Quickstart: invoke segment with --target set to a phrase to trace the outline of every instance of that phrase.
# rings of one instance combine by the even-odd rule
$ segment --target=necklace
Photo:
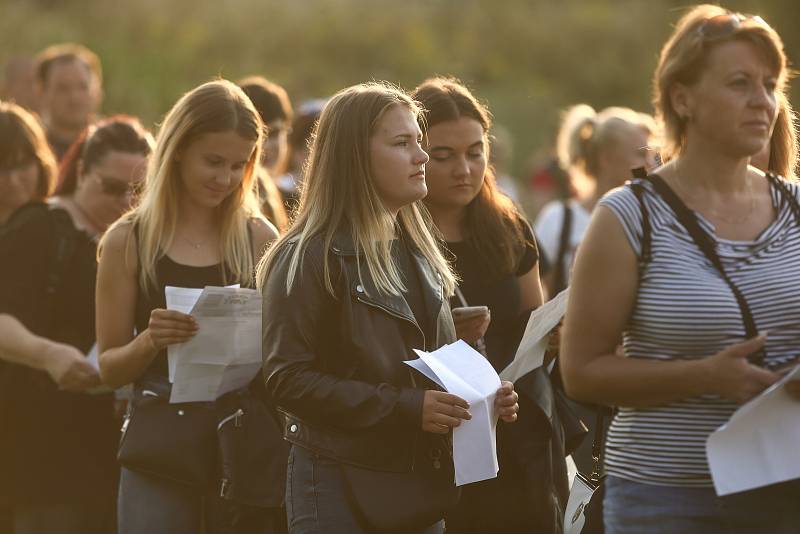
[[[201,241],[194,241],[190,239],[185,236],[181,236],[188,244],[196,250],[198,250],[204,245],[208,242],[208,239]]]
[[[749,173],[746,178],[747,189],[747,193],[749,197],[749,207],[747,213],[739,217],[733,217],[725,215],[713,208],[708,209],[709,214],[714,218],[731,225],[740,225],[749,221],[755,211],[755,198],[752,187],[752,180]],[[672,181],[685,197],[694,201],[695,197],[689,194],[683,186],[681,178],[677,170],[676,164],[676,172]]]

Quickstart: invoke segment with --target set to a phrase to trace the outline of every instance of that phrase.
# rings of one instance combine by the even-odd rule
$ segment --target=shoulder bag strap
[[[565,199],[562,203],[564,211],[555,268],[555,278],[554,283],[555,289],[554,293],[558,294],[567,287],[567,269],[564,264],[569,247],[569,243],[572,227],[573,214],[572,209],[569,204],[569,200]]]
[[[740,309],[746,333],[748,339],[758,336],[758,329],[753,318],[749,305],[743,295],[728,276],[716,251],[716,242],[701,228],[693,211],[689,209],[672,189],[666,183],[661,177],[655,174],[651,174],[647,178],[653,185],[656,191],[670,207],[678,220],[686,229],[698,247],[717,270],[732,292]],[[749,358],[752,364],[764,366],[764,350],[762,349]]]

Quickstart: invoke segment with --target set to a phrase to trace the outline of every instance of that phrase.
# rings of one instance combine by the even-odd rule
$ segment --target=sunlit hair
[[[396,222],[381,200],[370,172],[370,140],[381,117],[393,106],[402,106],[418,117],[419,107],[403,91],[387,83],[373,82],[350,87],[339,92],[325,105],[312,137],[311,149],[299,206],[289,231],[273,245],[259,267],[258,281],[263,285],[270,272],[276,252],[289,241],[297,241],[292,253],[286,285],[288,293],[302,266],[302,260],[312,238],[321,238],[325,250],[329,251],[336,231],[343,229],[350,231],[359,257],[358,264],[359,278],[365,266],[379,292],[398,295],[404,290],[401,272],[392,260],[391,241],[395,234]],[[413,245],[420,251],[443,280],[445,295],[452,295],[455,284],[453,275],[429,229],[432,225],[429,214],[419,201],[400,208],[397,218]],[[323,269],[325,288],[334,296],[334,290],[330,274],[329,257],[326,253]]]
[[[792,180],[796,179],[798,147],[797,132],[797,116],[785,95],[781,94],[778,97],[778,112],[776,121],[770,141],[770,148],[768,169],[777,174]]]
[[[153,151],[155,143],[151,134],[145,129],[137,118],[125,115],[115,115],[86,128],[71,146],[64,156],[59,168],[59,179],[56,193],[60,195],[70,195],[77,189],[79,168],[85,173],[90,172],[92,168],[112,152],[118,152],[148,156]]]
[[[564,112],[557,138],[557,154],[562,168],[580,171],[584,176],[594,179],[598,176],[601,154],[618,146],[622,135],[634,129],[640,129],[649,136],[655,135],[656,131],[655,121],[649,115],[622,107],[610,107],[597,112],[588,104],[578,104],[569,108]]]
[[[44,131],[36,117],[22,107],[12,103],[6,103],[0,102],[0,167],[10,167],[35,161],[38,168],[38,176],[34,200],[43,200],[52,194],[55,188],[57,171],[56,160],[47,141]]]
[[[144,191],[139,204],[110,228],[109,233],[119,224],[132,223],[138,228],[138,250],[140,285],[145,291],[157,288],[156,267],[158,261],[170,247],[175,235],[181,185],[176,156],[203,135],[232,131],[255,144],[245,168],[242,181],[237,189],[224,199],[218,209],[221,227],[220,253],[222,260],[223,278],[229,283],[251,284],[254,267],[247,224],[249,217],[260,217],[258,202],[252,186],[259,160],[263,130],[262,121],[247,96],[233,83],[223,80],[206,83],[183,95],[167,114],[158,133],[155,152],[149,159]]]
[[[493,167],[487,165],[481,189],[467,207],[466,220],[467,239],[480,251],[487,271],[499,277],[514,273],[525,250],[527,240],[523,231],[524,218],[511,199],[498,190]],[[477,121],[483,130],[483,148],[487,163],[489,159],[489,134],[492,124],[490,113],[459,80],[451,78],[438,77],[426,80],[413,91],[412,96],[424,109],[420,123],[421,127],[428,129],[442,123],[468,118]]]
[[[694,7],[679,20],[671,36],[662,48],[653,81],[653,101],[658,120],[663,123],[664,133],[663,154],[666,160],[680,154],[685,147],[686,122],[678,114],[672,106],[670,94],[672,87],[676,84],[692,85],[699,79],[706,66],[705,60],[712,49],[722,43],[738,40],[751,43],[760,50],[777,77],[776,95],[785,95],[787,78],[786,59],[782,40],[776,32],[764,23],[755,21],[743,15],[741,24],[728,35],[711,40],[703,36],[701,28],[706,21],[718,16],[732,14],[720,6],[704,4]]]

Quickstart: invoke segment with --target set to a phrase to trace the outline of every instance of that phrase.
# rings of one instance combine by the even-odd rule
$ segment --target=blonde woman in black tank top
[[[165,309],[164,286],[202,287],[206,285],[237,284],[250,288],[256,257],[276,235],[275,229],[262,218],[253,190],[254,169],[260,158],[263,124],[248,98],[239,88],[227,81],[208,82],[183,96],[165,118],[158,137],[156,151],[149,164],[142,202],[110,228],[101,243],[97,296],[97,322],[100,371],[104,382],[115,387],[134,382],[134,419],[136,402],[145,386],[158,392],[169,392],[166,361],[166,347],[189,340],[198,329],[191,316]],[[167,479],[123,468],[118,503],[118,522],[120,534],[142,532],[171,534],[200,532],[204,522],[206,531],[273,532],[282,515],[281,509],[235,507],[199,489],[182,487]],[[232,518],[246,515],[254,516],[259,526],[232,523]]]

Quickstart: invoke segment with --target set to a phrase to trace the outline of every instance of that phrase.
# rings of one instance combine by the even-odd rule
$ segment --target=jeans
[[[203,496],[183,486],[122,468],[118,501],[118,534],[196,534],[202,532],[209,534],[280,534],[286,532],[285,514],[282,508],[261,508],[242,505],[223,500],[213,495]]]
[[[336,461],[315,454],[293,444],[290,451],[287,478],[286,503],[290,534],[368,534],[373,531],[356,516],[347,500],[347,493],[339,466]],[[407,532],[403,534],[442,534],[444,523],[440,521],[416,533]]]
[[[640,483],[609,475],[605,480],[604,521],[606,534],[765,534],[794,534],[800,531],[800,518],[797,513],[800,496],[800,481],[789,482],[723,497],[717,497],[713,487],[690,487],[660,486]]]

